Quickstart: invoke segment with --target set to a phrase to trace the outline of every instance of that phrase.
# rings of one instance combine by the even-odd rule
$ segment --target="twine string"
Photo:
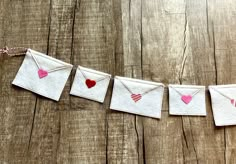
[[[121,83],[128,91],[130,94],[134,94],[126,84],[121,80],[117,78]]]
[[[41,68],[38,62],[33,54],[29,51],[32,57],[38,68],[39,70]]]
[[[23,47],[18,47],[8,48],[7,46],[1,49],[0,50],[0,55],[3,54],[5,54],[11,57],[16,56],[18,56],[25,55],[25,54],[27,50],[27,48]]]
[[[49,73],[61,70],[67,68],[69,68],[69,66],[60,66],[62,67],[57,67],[53,69],[49,70],[46,71]],[[37,60],[33,54],[29,51],[38,68],[38,69],[42,69],[42,68]]]
[[[20,56],[25,55],[28,49],[29,48],[22,47],[18,47],[8,48],[7,46],[5,47],[0,49],[0,55],[3,54],[5,54],[11,57],[16,56]],[[61,66],[63,67],[58,67],[54,69],[52,69],[48,71],[49,73],[52,72],[67,68],[67,66]],[[85,71],[89,72],[91,71],[83,70],[81,69],[79,65],[78,67],[79,69],[85,79],[89,79],[88,78],[84,72]],[[231,100],[232,99],[228,96],[224,94],[212,87],[212,89],[213,89],[220,94],[226,98]],[[133,94],[133,93],[126,84],[123,83],[122,80],[119,79],[120,81],[131,94]],[[144,95],[160,87],[161,86],[158,86],[143,93],[142,95]],[[38,62],[32,53],[31,54],[38,68],[40,69],[40,66]],[[101,81],[109,77],[108,75],[107,77],[103,77],[96,79],[96,83],[97,82]],[[169,86],[172,88],[180,95],[182,96],[183,94],[179,91],[173,87]],[[200,89],[191,94],[194,96],[198,93],[199,93],[201,89]],[[112,81],[114,78],[111,77]],[[206,90],[208,90],[207,88]]]
[[[193,97],[203,89],[199,89],[197,90],[191,94],[189,94]],[[176,91],[176,92],[181,96],[185,95],[179,91],[175,88],[171,86],[168,87],[170,87]]]
[[[61,66],[63,67],[59,67],[46,71],[49,73],[57,71],[64,69],[69,68],[69,66]]]
[[[91,71],[83,70],[81,69],[79,65],[78,68],[80,71],[82,75],[85,79],[85,80],[88,79],[88,78],[84,72],[85,71],[89,72]],[[107,77],[102,77],[94,80],[97,82],[107,79],[109,76],[108,75],[104,75]],[[94,73],[93,71],[92,73]]]

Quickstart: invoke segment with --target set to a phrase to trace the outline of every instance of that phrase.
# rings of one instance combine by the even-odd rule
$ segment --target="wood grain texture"
[[[201,0],[197,1],[191,0],[61,0],[40,1],[31,0],[0,0],[0,44],[2,48],[6,45],[10,47],[19,46],[29,47],[74,65],[81,65],[112,74],[164,83],[189,84],[203,85],[236,83],[236,58],[235,54],[236,46],[236,5],[235,0]],[[61,100],[57,103],[27,91],[10,85],[24,57],[11,58],[0,55],[0,163],[7,164],[18,163],[27,164],[37,163],[48,164],[57,163],[102,164],[109,163],[126,164],[139,163],[157,164],[207,163],[232,164],[236,162],[235,154],[236,150],[236,130],[234,126],[218,128],[214,126],[209,92],[206,92],[207,117],[168,116],[168,99],[167,88],[164,95],[162,116],[161,120],[144,117],[110,110],[109,107],[112,90],[111,82],[104,104],[68,95],[73,81],[74,71],[70,77],[63,92]]]

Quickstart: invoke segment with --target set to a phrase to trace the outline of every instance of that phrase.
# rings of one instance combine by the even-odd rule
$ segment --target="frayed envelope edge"
[[[35,55],[37,56],[37,55],[46,59],[50,60],[59,64],[62,64],[64,66],[72,67],[74,66],[70,64],[55,58],[47,55],[47,54],[42,53],[31,49],[28,49],[26,53],[26,55],[32,56],[30,55],[33,55],[30,53],[34,53],[32,54]]]

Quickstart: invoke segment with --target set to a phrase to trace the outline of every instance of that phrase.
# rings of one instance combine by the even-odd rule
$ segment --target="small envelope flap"
[[[184,94],[191,94],[194,93],[192,92],[196,90],[196,91],[200,89],[204,89],[205,91],[205,86],[195,85],[183,85],[173,84],[169,84],[168,87],[171,88],[171,87],[176,89],[177,90],[181,91],[183,95]]]
[[[230,96],[234,97],[235,95],[234,91],[233,93],[232,90],[233,88],[233,90],[236,89],[236,84],[229,84],[227,85],[212,85],[208,86],[209,90],[213,90],[214,91],[213,89],[217,89],[223,93],[228,95],[226,96]],[[229,90],[230,88],[231,90]]]
[[[209,85],[208,88],[216,87],[223,88],[232,88],[236,87],[236,84],[228,84],[224,85]]]
[[[182,89],[180,88],[186,89],[184,88],[195,89],[201,89],[205,88],[205,86],[197,85],[186,85],[174,84],[170,84],[167,86],[175,88],[179,88]]]
[[[216,99],[217,97],[217,101],[214,101],[214,105],[215,104],[227,103],[229,106],[228,102],[232,100],[231,99],[235,101],[236,103],[236,85],[234,84],[230,84],[228,85],[212,85],[208,87],[210,91],[211,95],[212,98]],[[215,92],[216,94],[216,95],[214,94]]]
[[[74,66],[70,64],[54,58],[40,52],[34,51],[36,50],[28,49],[26,53],[27,56],[33,60],[34,60],[34,59],[35,58],[40,66],[41,67],[44,69],[49,70],[51,70],[62,67],[65,67],[65,70],[68,66],[68,68],[72,68]],[[35,57],[33,58],[32,55]]]
[[[135,94],[135,92],[139,93],[140,92],[144,92],[148,89],[152,89],[154,87],[159,86],[164,87],[164,84],[160,83],[153,82],[149,81],[136,79],[124,77],[119,76],[115,76],[115,79],[122,80],[122,82],[124,82]],[[141,87],[137,87],[137,85],[139,86],[143,86]]]
[[[102,77],[107,78],[105,77],[111,78],[111,75],[107,73],[102,72],[87,68],[80,66],[77,67],[78,71],[82,72],[81,71],[82,69],[83,73],[85,73],[88,78],[96,78],[94,79]]]

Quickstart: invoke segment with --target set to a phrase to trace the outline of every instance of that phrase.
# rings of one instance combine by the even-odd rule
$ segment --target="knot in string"
[[[6,54],[9,55],[9,49],[6,45],[6,47],[2,49],[0,49],[0,53]]]

